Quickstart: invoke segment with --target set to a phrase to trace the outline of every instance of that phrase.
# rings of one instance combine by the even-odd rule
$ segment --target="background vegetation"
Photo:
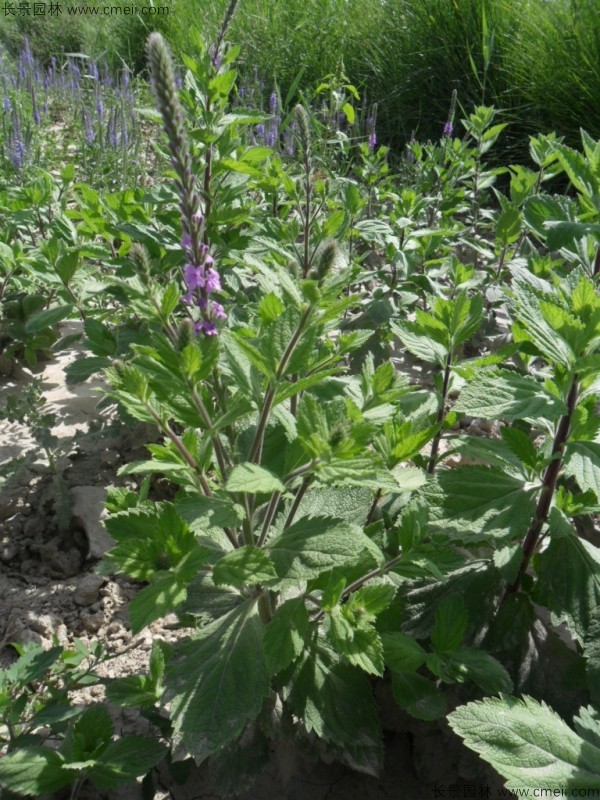
[[[600,12],[596,0],[284,0],[243,0],[231,27],[230,38],[241,45],[242,68],[251,73],[255,68],[268,84],[276,80],[284,96],[302,68],[302,85],[315,84],[328,75],[344,72],[370,102],[378,103],[378,138],[399,151],[414,132],[418,139],[437,138],[444,124],[453,88],[458,90],[459,113],[466,113],[479,102],[496,106],[510,123],[503,149],[516,159],[522,157],[526,134],[554,130],[575,147],[581,125],[592,133],[600,131]],[[0,30],[0,43],[15,51],[25,32],[29,35],[34,53],[42,58],[68,52],[83,52],[116,66],[124,61],[137,70],[143,69],[143,44],[150,30],[161,29],[178,55],[193,50],[190,34],[196,25],[205,31],[208,41],[215,34],[228,0],[160,0],[169,7],[169,15],[94,18],[84,15],[40,18],[6,17]]]

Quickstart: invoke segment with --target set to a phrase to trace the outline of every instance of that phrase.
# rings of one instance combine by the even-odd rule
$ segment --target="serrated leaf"
[[[465,741],[466,745],[480,754],[507,780],[506,788],[518,790],[528,789],[565,790],[597,789],[600,782],[600,750],[582,739],[547,705],[526,696],[521,701],[511,697],[489,698],[462,706],[448,715],[449,724]]]
[[[196,533],[215,527],[236,527],[243,521],[245,514],[243,507],[233,502],[230,498],[213,496],[208,497],[195,494],[181,497],[175,500],[175,507],[184,520],[190,525],[190,529]]]
[[[309,733],[313,731],[321,738],[342,746],[356,744],[373,747],[381,754],[381,733],[377,710],[368,679],[355,668],[340,662],[336,654],[326,646],[319,643],[307,648],[289,673],[283,691],[284,699],[291,709],[301,720]]]
[[[320,574],[337,566],[354,563],[365,550],[371,552],[372,543],[359,527],[334,518],[322,517],[305,517],[297,521],[280,535],[271,541],[268,551],[280,578],[295,582],[316,578]]]
[[[384,651],[384,659],[386,666],[392,670],[404,673],[416,672],[425,662],[427,653],[416,640],[406,634],[399,632],[386,632],[381,635]]]
[[[600,550],[588,542],[573,535],[550,539],[549,545],[534,561],[538,579],[536,594],[536,600],[548,608],[557,624],[566,621],[572,635],[582,643],[585,639],[596,610],[600,605]]]
[[[89,777],[96,787],[103,789],[110,789],[115,788],[122,784],[132,782],[138,777],[144,775],[162,759],[168,754],[166,746],[152,738],[136,735],[121,738],[109,744],[89,773]]]
[[[106,688],[106,695],[108,700],[113,703],[122,707],[133,707],[144,708],[153,706],[158,700],[153,683],[148,676],[140,675],[129,675],[124,677],[116,679],[107,683]]]
[[[558,398],[546,392],[541,384],[534,377],[519,375],[508,370],[498,370],[488,373],[481,371],[467,384],[454,407],[454,411],[488,419],[504,419],[510,421],[529,417],[553,420],[566,413],[566,407]]]
[[[415,672],[406,673],[392,670],[392,690],[394,698],[399,706],[418,719],[429,721],[435,720],[445,716],[447,709],[446,699],[444,695],[431,680]]]
[[[57,752],[48,748],[36,747],[19,748],[14,752],[4,755],[0,761],[0,787],[8,791],[22,795],[38,797],[53,792],[71,783],[74,778],[74,773],[64,768],[65,761],[63,756]]]
[[[277,575],[274,565],[262,549],[253,545],[246,545],[226,554],[215,563],[212,574],[215,585],[228,585],[240,588],[245,585],[270,584],[277,580]]]
[[[303,598],[295,598],[286,602],[276,611],[265,630],[264,641],[265,657],[269,673],[273,675],[288,667],[303,651],[306,645],[310,630],[308,613]]]
[[[453,653],[446,665],[449,676],[460,682],[470,680],[487,693],[493,694],[512,691],[513,687],[512,679],[501,663],[484,651],[471,649],[462,649]]]
[[[70,315],[74,308],[72,304],[68,304],[44,310],[33,315],[25,324],[25,329],[27,333],[36,333],[50,327],[52,327]]]
[[[464,635],[468,621],[468,614],[464,603],[458,595],[451,595],[444,598],[436,610],[436,621],[431,636],[432,644],[436,651],[442,652],[452,652],[458,648]]]
[[[569,442],[567,446],[563,464],[563,469],[565,474],[574,478],[583,492],[591,490],[600,501],[600,443],[592,442]]]
[[[435,479],[426,485],[422,490],[429,503],[431,523],[440,530],[452,530],[462,538],[495,536],[504,539],[523,535],[529,527],[535,508],[534,488],[526,488],[523,480],[507,474],[499,468],[467,465],[438,472]]]
[[[67,385],[71,385],[76,383],[83,382],[93,375],[99,372],[110,365],[110,360],[105,357],[94,356],[92,357],[79,358],[67,366],[65,370]]]
[[[521,231],[521,215],[517,207],[510,205],[503,210],[498,219],[496,225],[496,235],[497,239],[501,245],[506,246],[517,241],[519,239]]]
[[[160,578],[138,592],[133,598],[129,605],[129,618],[133,635],[138,633],[146,626],[155,620],[168,614],[185,600],[187,595],[186,588],[178,577],[174,575],[167,575]]]
[[[238,737],[248,723],[256,718],[270,689],[269,676],[265,661],[263,645],[264,626],[258,615],[256,599],[245,603],[199,631],[193,638],[180,645],[167,666],[165,700],[172,701],[170,714],[177,735],[198,763]]]
[[[234,493],[236,492],[256,494],[257,493],[264,493],[281,492],[285,491],[285,486],[278,477],[268,470],[250,462],[246,462],[235,466],[232,470],[230,474],[225,487],[226,491]]]

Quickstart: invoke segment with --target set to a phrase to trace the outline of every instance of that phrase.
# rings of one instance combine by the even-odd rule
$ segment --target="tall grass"
[[[441,136],[453,88],[458,92],[458,117],[480,103],[496,106],[510,124],[503,136],[503,158],[526,159],[527,134],[553,130],[577,145],[580,125],[600,136],[600,5],[598,0],[240,0],[228,37],[241,46],[240,71],[251,73],[256,69],[268,86],[276,80],[284,97],[301,69],[303,87],[315,85],[328,74],[344,72],[370,102],[378,102],[378,139],[399,150],[413,133],[424,140]],[[142,64],[144,41],[150,29],[160,27],[177,53],[193,53],[193,32],[198,28],[207,40],[214,39],[229,0],[156,0],[155,4],[170,6],[168,17],[75,17],[64,14],[56,18],[7,17],[0,29],[0,42],[18,44],[24,32],[29,34],[34,51],[43,59],[61,51],[82,51],[115,64],[123,59],[135,68]],[[114,0],[115,4],[129,4],[131,0]],[[64,0],[68,5],[82,0]]]

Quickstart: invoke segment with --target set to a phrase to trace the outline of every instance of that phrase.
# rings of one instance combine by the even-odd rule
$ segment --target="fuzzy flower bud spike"
[[[203,320],[195,325],[196,334],[214,335],[218,332],[214,321],[226,317],[221,305],[210,300],[210,295],[221,290],[220,277],[214,267],[214,262],[208,247],[202,240],[205,222],[192,168],[192,161],[185,133],[184,116],[180,103],[172,60],[166,44],[160,34],[152,33],[148,39],[147,50],[152,86],[167,136],[173,167],[176,173],[183,234],[181,243],[186,259],[183,276],[187,291],[182,297],[182,301],[199,309]]]

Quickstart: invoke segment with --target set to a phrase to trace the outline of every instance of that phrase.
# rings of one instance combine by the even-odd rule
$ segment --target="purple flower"
[[[220,319],[226,319],[226,314],[224,309],[222,305],[216,301],[213,301],[211,305],[211,310],[215,318]]]
[[[278,100],[276,92],[272,91],[270,95],[269,102],[269,110],[272,115],[276,114],[278,107]]]
[[[95,138],[95,132],[92,125],[87,109],[83,108],[83,122],[85,138],[88,145],[90,145],[94,142]]]
[[[212,268],[208,268],[205,272],[205,288],[208,294],[217,291],[217,292],[221,291],[220,277],[217,271]]]
[[[11,109],[11,103],[9,97],[5,96],[7,97],[4,97],[3,106],[5,111],[10,111]]]
[[[265,127],[263,123],[259,123],[256,127],[255,132],[257,142],[264,143],[265,139]]]
[[[203,333],[210,336],[219,334],[214,322],[205,320],[206,321],[199,322],[195,324],[194,329],[196,333]]]
[[[444,126],[443,133],[444,137],[448,138],[452,137],[453,131],[453,125],[451,121],[447,121]]]
[[[368,136],[368,148],[370,152],[374,151],[377,143],[377,139],[375,131],[371,131]]]

